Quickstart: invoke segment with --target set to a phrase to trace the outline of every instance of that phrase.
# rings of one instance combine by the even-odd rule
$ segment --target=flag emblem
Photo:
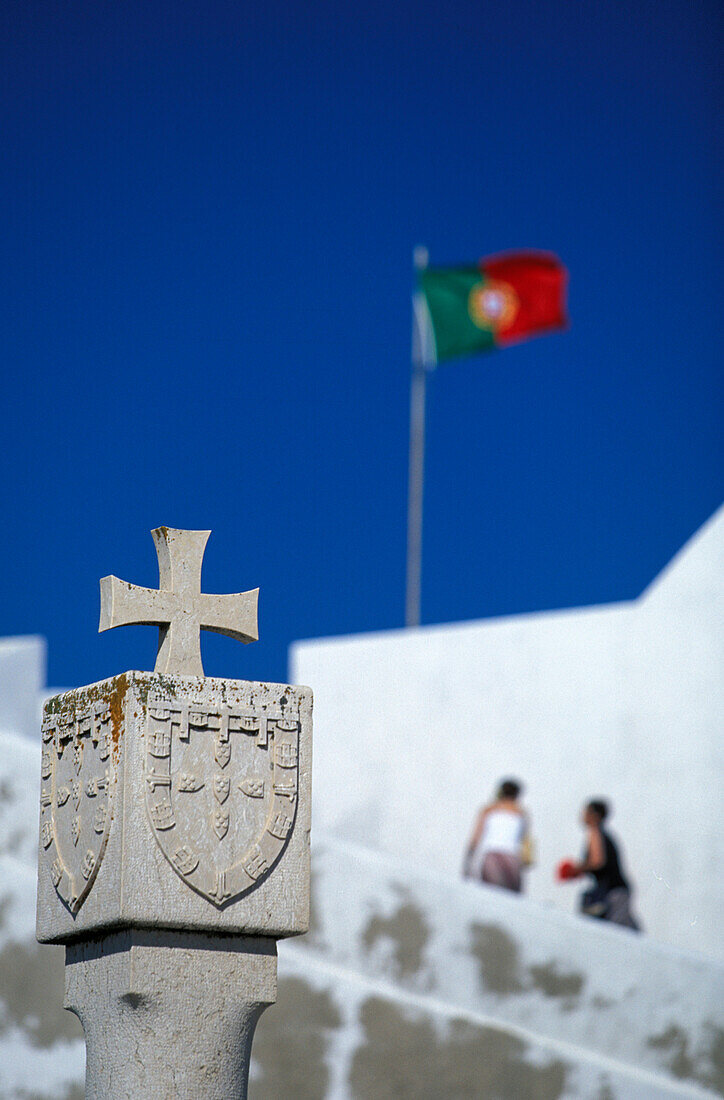
[[[491,281],[475,283],[468,296],[468,311],[471,319],[478,328],[494,331],[507,328],[514,320],[519,308],[519,298],[511,285],[502,281],[492,280]]]

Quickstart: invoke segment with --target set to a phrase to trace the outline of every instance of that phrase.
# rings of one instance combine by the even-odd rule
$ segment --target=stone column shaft
[[[276,998],[276,942],[273,938],[214,935],[129,929],[96,939],[70,944],[66,947],[66,1008],[78,1016],[83,1026],[87,1045],[86,1100],[234,1100],[246,1097],[252,1038],[260,1015]]]

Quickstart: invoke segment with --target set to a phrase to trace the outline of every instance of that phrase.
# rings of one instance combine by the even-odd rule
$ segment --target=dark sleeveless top
[[[617,846],[608,833],[601,829],[601,834],[605,850],[605,857],[603,865],[599,868],[589,872],[595,878],[597,886],[606,893],[616,888],[622,888],[629,889],[629,885],[621,870],[619,855]]]

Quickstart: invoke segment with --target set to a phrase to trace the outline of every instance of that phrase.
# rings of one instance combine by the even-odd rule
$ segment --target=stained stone
[[[43,712],[37,929],[39,942],[66,944],[66,1007],[82,1019],[87,1045],[86,1097],[199,1097],[215,1100],[246,1095],[251,1040],[257,1018],[276,996],[276,939],[308,931],[312,696],[309,688],[203,677],[197,635],[205,627],[248,641],[256,637],[256,592],[211,597],[200,593],[201,560],[208,533],[156,529],[161,579],[160,590],[139,589],[111,577],[102,580],[101,629],[135,621],[160,625],[159,659],[154,673],[133,671],[49,699]]]
[[[59,942],[119,927],[148,927],[280,937],[306,932],[308,926],[311,747],[311,691],[286,685],[131,672],[54,698],[47,702],[42,723],[43,753],[37,935],[40,942]]]

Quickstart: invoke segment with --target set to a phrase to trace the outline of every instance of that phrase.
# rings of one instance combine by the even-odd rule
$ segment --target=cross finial
[[[101,605],[99,632],[124,625],[141,624],[159,625],[159,646],[154,672],[204,676],[200,647],[200,630],[204,629],[229,636],[247,643],[258,639],[257,611],[258,589],[241,593],[218,595],[201,593],[201,572],[203,555],[210,531],[193,531],[160,527],[152,531],[158,557],[160,581],[158,590],[143,588],[118,579],[112,575],[100,579]]]

